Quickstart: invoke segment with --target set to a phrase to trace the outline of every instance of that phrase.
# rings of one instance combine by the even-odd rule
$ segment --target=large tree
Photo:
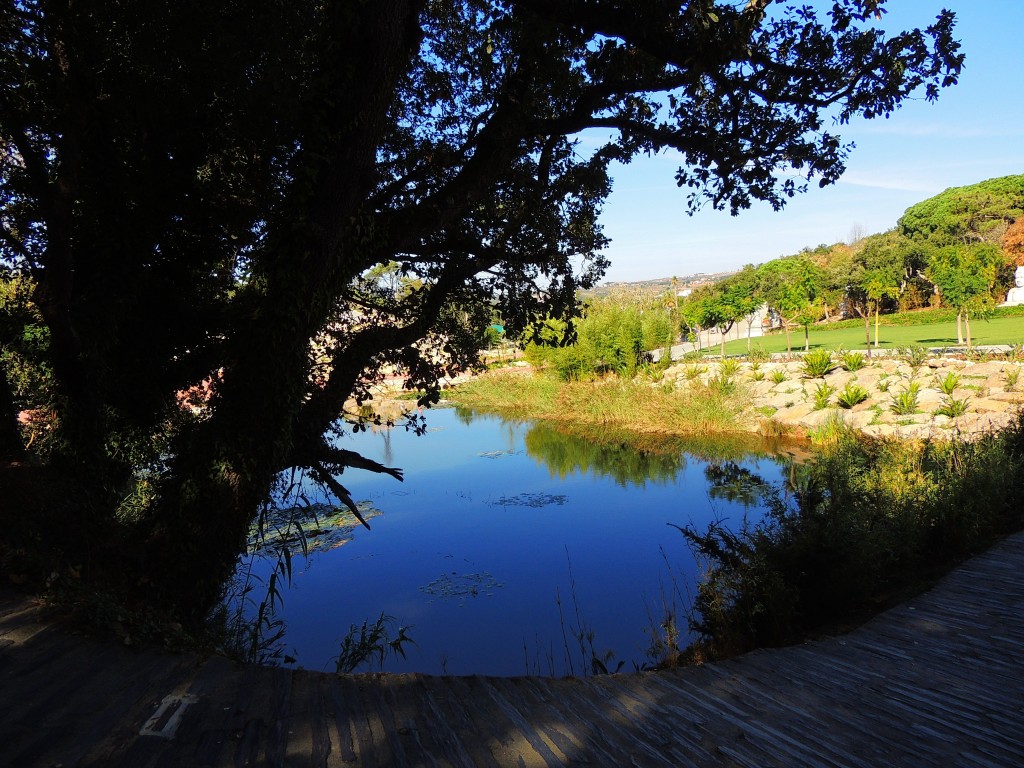
[[[34,459],[58,469],[76,498],[79,531],[97,531],[110,552],[139,552],[138,563],[124,562],[125,584],[140,583],[149,598],[191,620],[201,616],[231,567],[251,520],[284,470],[301,469],[347,500],[337,476],[348,467],[401,474],[334,446],[349,397],[364,398],[385,367],[403,369],[413,385],[433,392],[443,371],[472,363],[474,340],[495,306],[512,332],[574,311],[576,289],[593,283],[605,267],[598,213],[609,190],[609,164],[664,150],[681,153],[677,182],[689,190],[688,203],[739,211],[760,200],[777,209],[809,183],[831,184],[843,173],[848,146],[826,125],[891,114],[912,92],[931,99],[956,80],[962,64],[949,11],[924,28],[887,37],[876,25],[885,0],[837,0],[821,15],[803,2],[619,0],[221,0],[73,2],[66,0],[3,0],[0,16],[0,258],[4,267],[33,281],[33,308],[46,329],[51,388],[0,398],[8,433],[14,407],[47,413],[52,430]],[[205,380],[210,399],[196,416],[181,412],[178,393]],[[406,289],[394,291],[370,271],[393,261]],[[14,330],[0,342],[13,349],[23,336]]]

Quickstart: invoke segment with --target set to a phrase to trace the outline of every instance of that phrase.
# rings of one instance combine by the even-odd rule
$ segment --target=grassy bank
[[[586,382],[561,382],[552,377],[514,372],[495,372],[459,386],[448,397],[461,406],[510,418],[525,418],[605,427],[649,434],[696,435],[737,432],[743,405],[742,397],[731,382],[710,383],[682,394],[670,386],[662,386],[638,380],[625,380],[613,377]]]

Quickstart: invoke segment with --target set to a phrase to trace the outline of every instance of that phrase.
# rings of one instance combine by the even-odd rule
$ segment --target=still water
[[[629,670],[646,662],[652,629],[672,607],[681,627],[700,570],[676,525],[704,528],[715,519],[733,527],[763,514],[750,478],[779,483],[787,462],[762,451],[728,451],[728,457],[701,458],[661,439],[655,450],[642,450],[604,435],[587,438],[566,435],[551,427],[441,409],[427,412],[428,433],[419,436],[401,429],[345,436],[339,445],[405,471],[405,482],[351,469],[339,478],[357,500],[374,508],[370,531],[358,526],[329,549],[292,558],[292,580],[277,614],[286,626],[282,649],[303,668],[333,671],[341,640],[351,627],[387,614],[406,627],[415,644],[405,646],[406,658],[392,657],[357,670],[412,671],[437,674],[544,675],[582,674],[590,669],[590,643],[582,652],[577,634],[591,634],[593,648],[609,669]],[[255,556],[241,565],[265,584],[275,558]],[[258,583],[250,594],[259,600]]]

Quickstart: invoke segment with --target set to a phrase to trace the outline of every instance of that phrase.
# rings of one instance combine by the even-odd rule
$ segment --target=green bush
[[[930,350],[926,347],[920,344],[912,344],[898,348],[899,355],[909,364],[913,367],[917,368],[924,364],[931,355]]]
[[[897,415],[912,415],[919,412],[919,399],[920,385],[916,382],[909,382],[906,388],[901,392],[896,393],[892,396],[890,410]]]
[[[828,407],[832,394],[836,391],[835,387],[825,382],[821,382],[816,389],[814,395],[815,410],[821,410]]]
[[[942,379],[937,381],[938,387],[946,396],[951,396],[960,384],[960,376],[953,371],[949,371]]]
[[[842,351],[838,356],[843,369],[850,372],[854,372],[863,368],[866,364],[866,359],[863,353],[858,352]]]
[[[958,399],[947,394],[943,399],[941,407],[935,410],[936,414],[942,415],[953,418],[963,415],[968,412],[968,404],[969,398],[964,398]]]
[[[849,409],[858,404],[868,399],[869,393],[865,388],[853,382],[848,382],[844,388],[837,397],[837,402],[839,406],[845,409]]]
[[[811,378],[822,378],[835,368],[833,361],[831,351],[823,349],[817,349],[811,351],[804,355],[803,360],[803,368],[805,375]]]
[[[741,370],[741,364],[739,360],[735,358],[726,358],[721,361],[719,370],[721,376],[730,378],[736,375]]]

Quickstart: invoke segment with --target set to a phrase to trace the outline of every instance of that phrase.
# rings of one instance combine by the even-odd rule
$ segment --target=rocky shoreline
[[[971,360],[958,356],[933,356],[918,362],[894,356],[875,356],[857,370],[845,370],[836,358],[835,369],[820,378],[808,375],[803,359],[748,362],[722,361],[702,361],[676,364],[666,370],[661,383],[669,382],[682,391],[696,384],[735,383],[749,399],[749,429],[768,433],[782,431],[807,434],[835,420],[869,435],[909,439],[970,438],[1002,429],[1013,423],[1024,404],[1024,364],[1017,360]],[[849,386],[866,391],[866,399],[847,408],[839,406],[839,398]],[[943,413],[963,409],[959,416]]]

